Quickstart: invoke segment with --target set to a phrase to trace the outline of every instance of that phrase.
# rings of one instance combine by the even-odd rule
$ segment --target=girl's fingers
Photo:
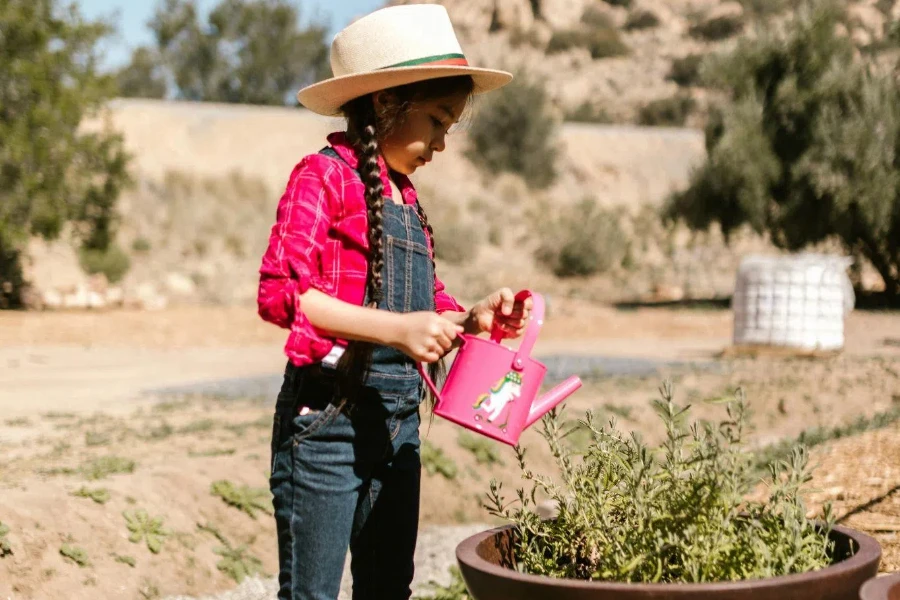
[[[499,292],[501,301],[500,312],[504,315],[510,315],[513,310],[515,302],[515,297],[511,289],[507,288],[502,288]]]

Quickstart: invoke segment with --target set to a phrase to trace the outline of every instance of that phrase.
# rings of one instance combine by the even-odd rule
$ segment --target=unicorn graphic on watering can
[[[531,352],[543,323],[544,301],[540,294],[524,290],[515,296],[517,301],[524,301],[531,296],[533,304],[526,332],[518,349],[511,349],[500,343],[505,337],[504,330],[495,325],[488,340],[467,334],[460,334],[461,344],[442,390],[438,390],[421,363],[419,369],[426,384],[437,397],[434,414],[481,434],[510,445],[516,445],[523,430],[528,427],[582,386],[578,376],[572,376],[542,395],[539,392],[547,367],[533,358]],[[494,423],[505,414],[504,422]]]
[[[520,397],[522,389],[522,378],[520,374],[514,371],[510,371],[491,389],[489,394],[482,394],[473,406],[474,410],[482,410],[488,413],[487,421],[492,423],[496,421],[507,406]],[[498,426],[504,430],[506,422]],[[480,415],[476,415],[476,420],[480,418]]]

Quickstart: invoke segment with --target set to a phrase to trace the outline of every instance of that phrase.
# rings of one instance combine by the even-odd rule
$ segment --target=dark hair
[[[340,108],[347,121],[347,134],[357,153],[360,174],[365,186],[365,197],[368,215],[369,267],[367,282],[367,293],[370,306],[375,306],[382,299],[383,241],[382,215],[384,200],[384,192],[379,163],[380,143],[405,121],[416,103],[460,95],[470,98],[474,90],[474,81],[469,75],[433,79],[386,89],[385,103],[381,114],[377,114],[371,93],[350,101]],[[355,398],[371,365],[372,344],[352,341],[338,365],[342,402]],[[430,239],[432,258],[434,254],[434,239],[433,230],[421,205],[416,203],[417,216]],[[430,375],[436,380],[443,374],[443,365],[440,361],[429,366]]]

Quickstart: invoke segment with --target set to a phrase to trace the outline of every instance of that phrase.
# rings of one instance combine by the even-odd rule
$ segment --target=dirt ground
[[[281,369],[282,332],[258,321],[250,308],[182,308],[153,313],[0,313],[0,521],[10,529],[5,538],[12,553],[0,558],[0,597],[20,599],[159,598],[172,594],[200,595],[233,587],[233,581],[216,566],[229,554],[233,565],[257,557],[265,574],[277,571],[273,522],[266,509],[241,511],[213,493],[213,484],[222,480],[259,490],[264,501],[269,467],[272,399],[154,398],[141,393],[148,388],[229,377],[271,374]],[[678,401],[692,404],[694,417],[715,418],[722,408],[706,401],[744,389],[753,414],[752,443],[767,444],[817,425],[831,426],[896,409],[900,400],[900,313],[855,312],[847,322],[847,348],[841,355],[815,359],[772,356],[717,358],[729,344],[731,324],[729,311],[645,308],[626,310],[562,301],[555,304],[538,346],[540,354],[563,352],[692,361],[688,366],[664,367],[659,374],[645,377],[609,377],[599,374],[567,401],[566,416],[577,419],[586,409],[617,418],[621,429],[636,430],[651,440],[660,433],[649,403],[663,378],[672,379]],[[811,510],[830,500],[846,524],[873,533],[885,548],[883,571],[900,570],[900,424],[819,445],[811,454],[817,466],[810,502]],[[513,450],[496,444],[494,461],[480,465],[457,428],[437,418],[422,428],[423,439],[443,453],[450,478],[438,472],[424,475],[422,524],[483,522],[489,518],[479,504],[491,478],[501,479],[510,490],[519,485]],[[142,509],[161,520],[167,534],[158,555],[150,551],[146,540],[131,543],[124,513]],[[550,460],[535,430],[522,436],[532,469],[549,469]],[[82,566],[60,554],[63,546],[83,549]],[[75,494],[85,488],[84,493],[109,493],[105,504]],[[221,537],[199,528],[210,525]]]

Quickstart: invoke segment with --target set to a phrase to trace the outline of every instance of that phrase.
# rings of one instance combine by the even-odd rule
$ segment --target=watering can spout
[[[567,379],[534,401],[532,405],[526,421],[525,428],[529,427],[570,395],[576,391],[582,386],[582,382],[578,376],[572,376]]]

